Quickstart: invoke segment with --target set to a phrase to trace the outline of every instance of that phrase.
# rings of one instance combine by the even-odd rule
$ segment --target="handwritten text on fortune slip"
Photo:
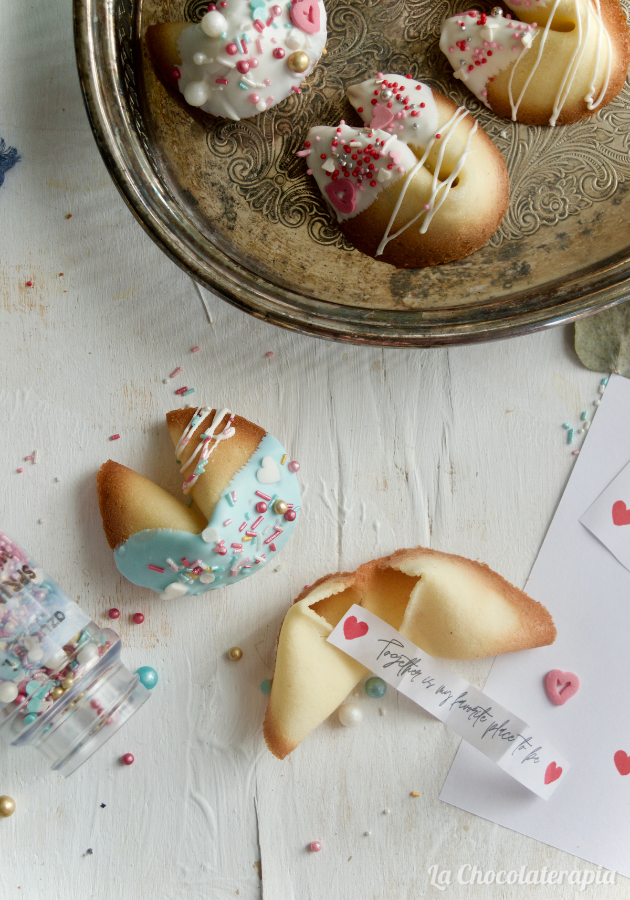
[[[387,682],[451,728],[518,781],[543,798],[550,796],[569,767],[567,761],[543,738],[535,736],[531,727],[453,672],[440,660],[431,657],[378,617],[354,604],[329,636],[328,641],[379,675]]]

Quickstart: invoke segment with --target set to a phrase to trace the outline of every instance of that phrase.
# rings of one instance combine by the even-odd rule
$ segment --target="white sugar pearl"
[[[28,651],[28,657],[29,661],[34,662],[40,662],[43,657],[43,650],[38,646]]]
[[[94,643],[90,643],[85,646],[78,652],[77,657],[78,662],[82,665],[85,665],[98,657],[98,649]]]
[[[177,597],[183,596],[188,593],[188,589],[186,585],[177,581],[170,584],[165,588],[164,592],[160,594],[160,598],[164,600],[173,599]]]
[[[290,49],[300,49],[304,47],[306,42],[306,35],[301,30],[294,28],[289,32],[285,38],[285,42]]]
[[[34,636],[29,636],[24,639],[24,647],[29,651],[39,646],[39,640]]]
[[[353,727],[361,723],[363,716],[361,709],[355,704],[348,703],[341,706],[338,713],[340,723],[346,727]]]
[[[45,667],[52,670],[57,670],[64,666],[67,660],[67,655],[63,649],[59,649],[44,663]]]
[[[219,537],[219,533],[216,527],[209,526],[205,528],[201,535],[202,539],[206,542],[211,543],[218,541]]]
[[[0,702],[5,703],[10,703],[18,696],[18,688],[16,684],[9,681],[0,683]]]
[[[203,32],[208,36],[212,38],[218,38],[227,28],[227,21],[224,15],[217,10],[213,10],[206,13],[201,20],[200,24]]]
[[[203,65],[207,60],[206,54],[198,52],[193,55],[193,60],[196,65]]]
[[[208,88],[204,82],[190,82],[184,89],[184,98],[189,105],[196,107],[201,107],[208,99]]]

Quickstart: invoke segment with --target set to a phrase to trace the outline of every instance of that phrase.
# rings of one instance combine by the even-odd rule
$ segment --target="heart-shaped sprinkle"
[[[614,503],[612,509],[612,516],[614,525],[621,526],[630,524],[630,510],[627,509],[625,502],[619,500]]]
[[[630,774],[630,757],[623,750],[619,750],[614,755],[614,763],[620,775],[624,776]]]
[[[367,622],[359,622],[355,616],[349,616],[344,623],[343,630],[346,640],[351,640],[364,636],[368,631],[368,626]]]
[[[292,5],[290,14],[293,24],[306,33],[311,34],[317,33],[320,29],[320,12],[319,5],[316,0],[297,0]]]
[[[389,156],[392,161],[394,165],[398,165],[400,163],[402,155],[400,151],[392,150],[389,152]]]
[[[280,472],[274,460],[271,456],[266,456],[262,459],[261,468],[256,471],[256,477],[259,483],[266,484],[272,484],[280,481]]]
[[[545,679],[545,687],[550,700],[557,705],[562,705],[575,695],[580,686],[579,678],[573,673],[556,669],[549,672]]]
[[[166,586],[165,590],[160,594],[160,598],[164,600],[174,599],[183,596],[188,593],[188,589],[186,585],[178,581],[176,581]]]
[[[393,122],[393,114],[387,107],[382,104],[376,104],[373,109],[373,115],[369,126],[374,129],[384,129]]]
[[[213,543],[217,541],[219,537],[219,533],[216,527],[207,526],[201,534],[202,539],[206,542]]]
[[[556,765],[555,761],[552,761],[547,767],[545,773],[544,782],[545,786],[559,779],[563,772],[562,768]]]
[[[352,214],[356,208],[356,190],[353,182],[348,180],[340,181],[340,180],[326,185],[325,191],[329,199],[338,211],[345,215]]]

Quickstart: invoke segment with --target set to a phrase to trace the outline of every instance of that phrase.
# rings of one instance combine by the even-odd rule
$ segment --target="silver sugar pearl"
[[[418,123],[413,123],[413,126],[412,126],[414,130],[417,130],[419,127]]]
[[[470,36],[466,38],[467,42],[472,42],[472,37]]]
[[[380,99],[385,100],[390,100],[393,96],[393,91],[388,88],[384,88],[380,93]]]
[[[503,16],[503,10],[499,7],[493,7],[491,11],[491,16],[497,17],[499,16]]]
[[[460,66],[462,66],[462,67],[466,65],[466,60],[464,59],[460,59],[459,62]]]

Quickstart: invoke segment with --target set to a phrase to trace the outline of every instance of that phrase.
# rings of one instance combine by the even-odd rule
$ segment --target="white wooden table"
[[[430,884],[428,866],[453,870],[467,863],[485,869],[586,868],[583,862],[441,803],[437,798],[458,744],[455,734],[390,690],[381,702],[358,696],[365,714],[361,727],[346,730],[333,719],[322,726],[284,763],[267,753],[260,730],[266,701],[258,685],[272,673],[276,635],[286,609],[302,586],[327,573],[418,543],[480,559],[523,586],[574,460],[561,426],[592,406],[600,378],[578,364],[570,327],[491,345],[419,351],[380,350],[327,343],[260,324],[199,288],[156,248],[125,208],[96,150],[80,96],[72,46],[71,1],[3,0],[0,9],[0,135],[23,156],[0,190],[0,526],[23,544],[99,624],[108,624],[107,609],[117,605],[126,664],[155,666],[161,679],[148,704],[71,778],[61,779],[34,750],[0,746],[0,791],[17,799],[17,813],[0,823],[0,897],[4,900],[203,900],[239,897],[272,900],[407,900],[440,895]],[[277,434],[300,462],[305,512],[301,526],[275,566],[225,591],[168,603],[120,578],[100,525],[94,474],[109,455],[173,489],[179,480],[163,416],[179,400],[163,379],[179,364],[198,401],[228,406]],[[443,895],[456,898],[544,896],[525,887],[453,886]],[[482,687],[491,660],[455,664],[465,677]],[[597,897],[627,898],[629,884],[620,877],[616,886],[597,888]],[[545,888],[544,897],[573,898],[574,887]],[[244,649],[242,662],[230,663],[225,652],[235,643]],[[128,750],[137,758],[129,769],[117,761]],[[145,625],[131,625],[130,614],[142,610]],[[323,842],[320,854],[305,849],[311,840]],[[37,466],[22,460],[38,448]]]

